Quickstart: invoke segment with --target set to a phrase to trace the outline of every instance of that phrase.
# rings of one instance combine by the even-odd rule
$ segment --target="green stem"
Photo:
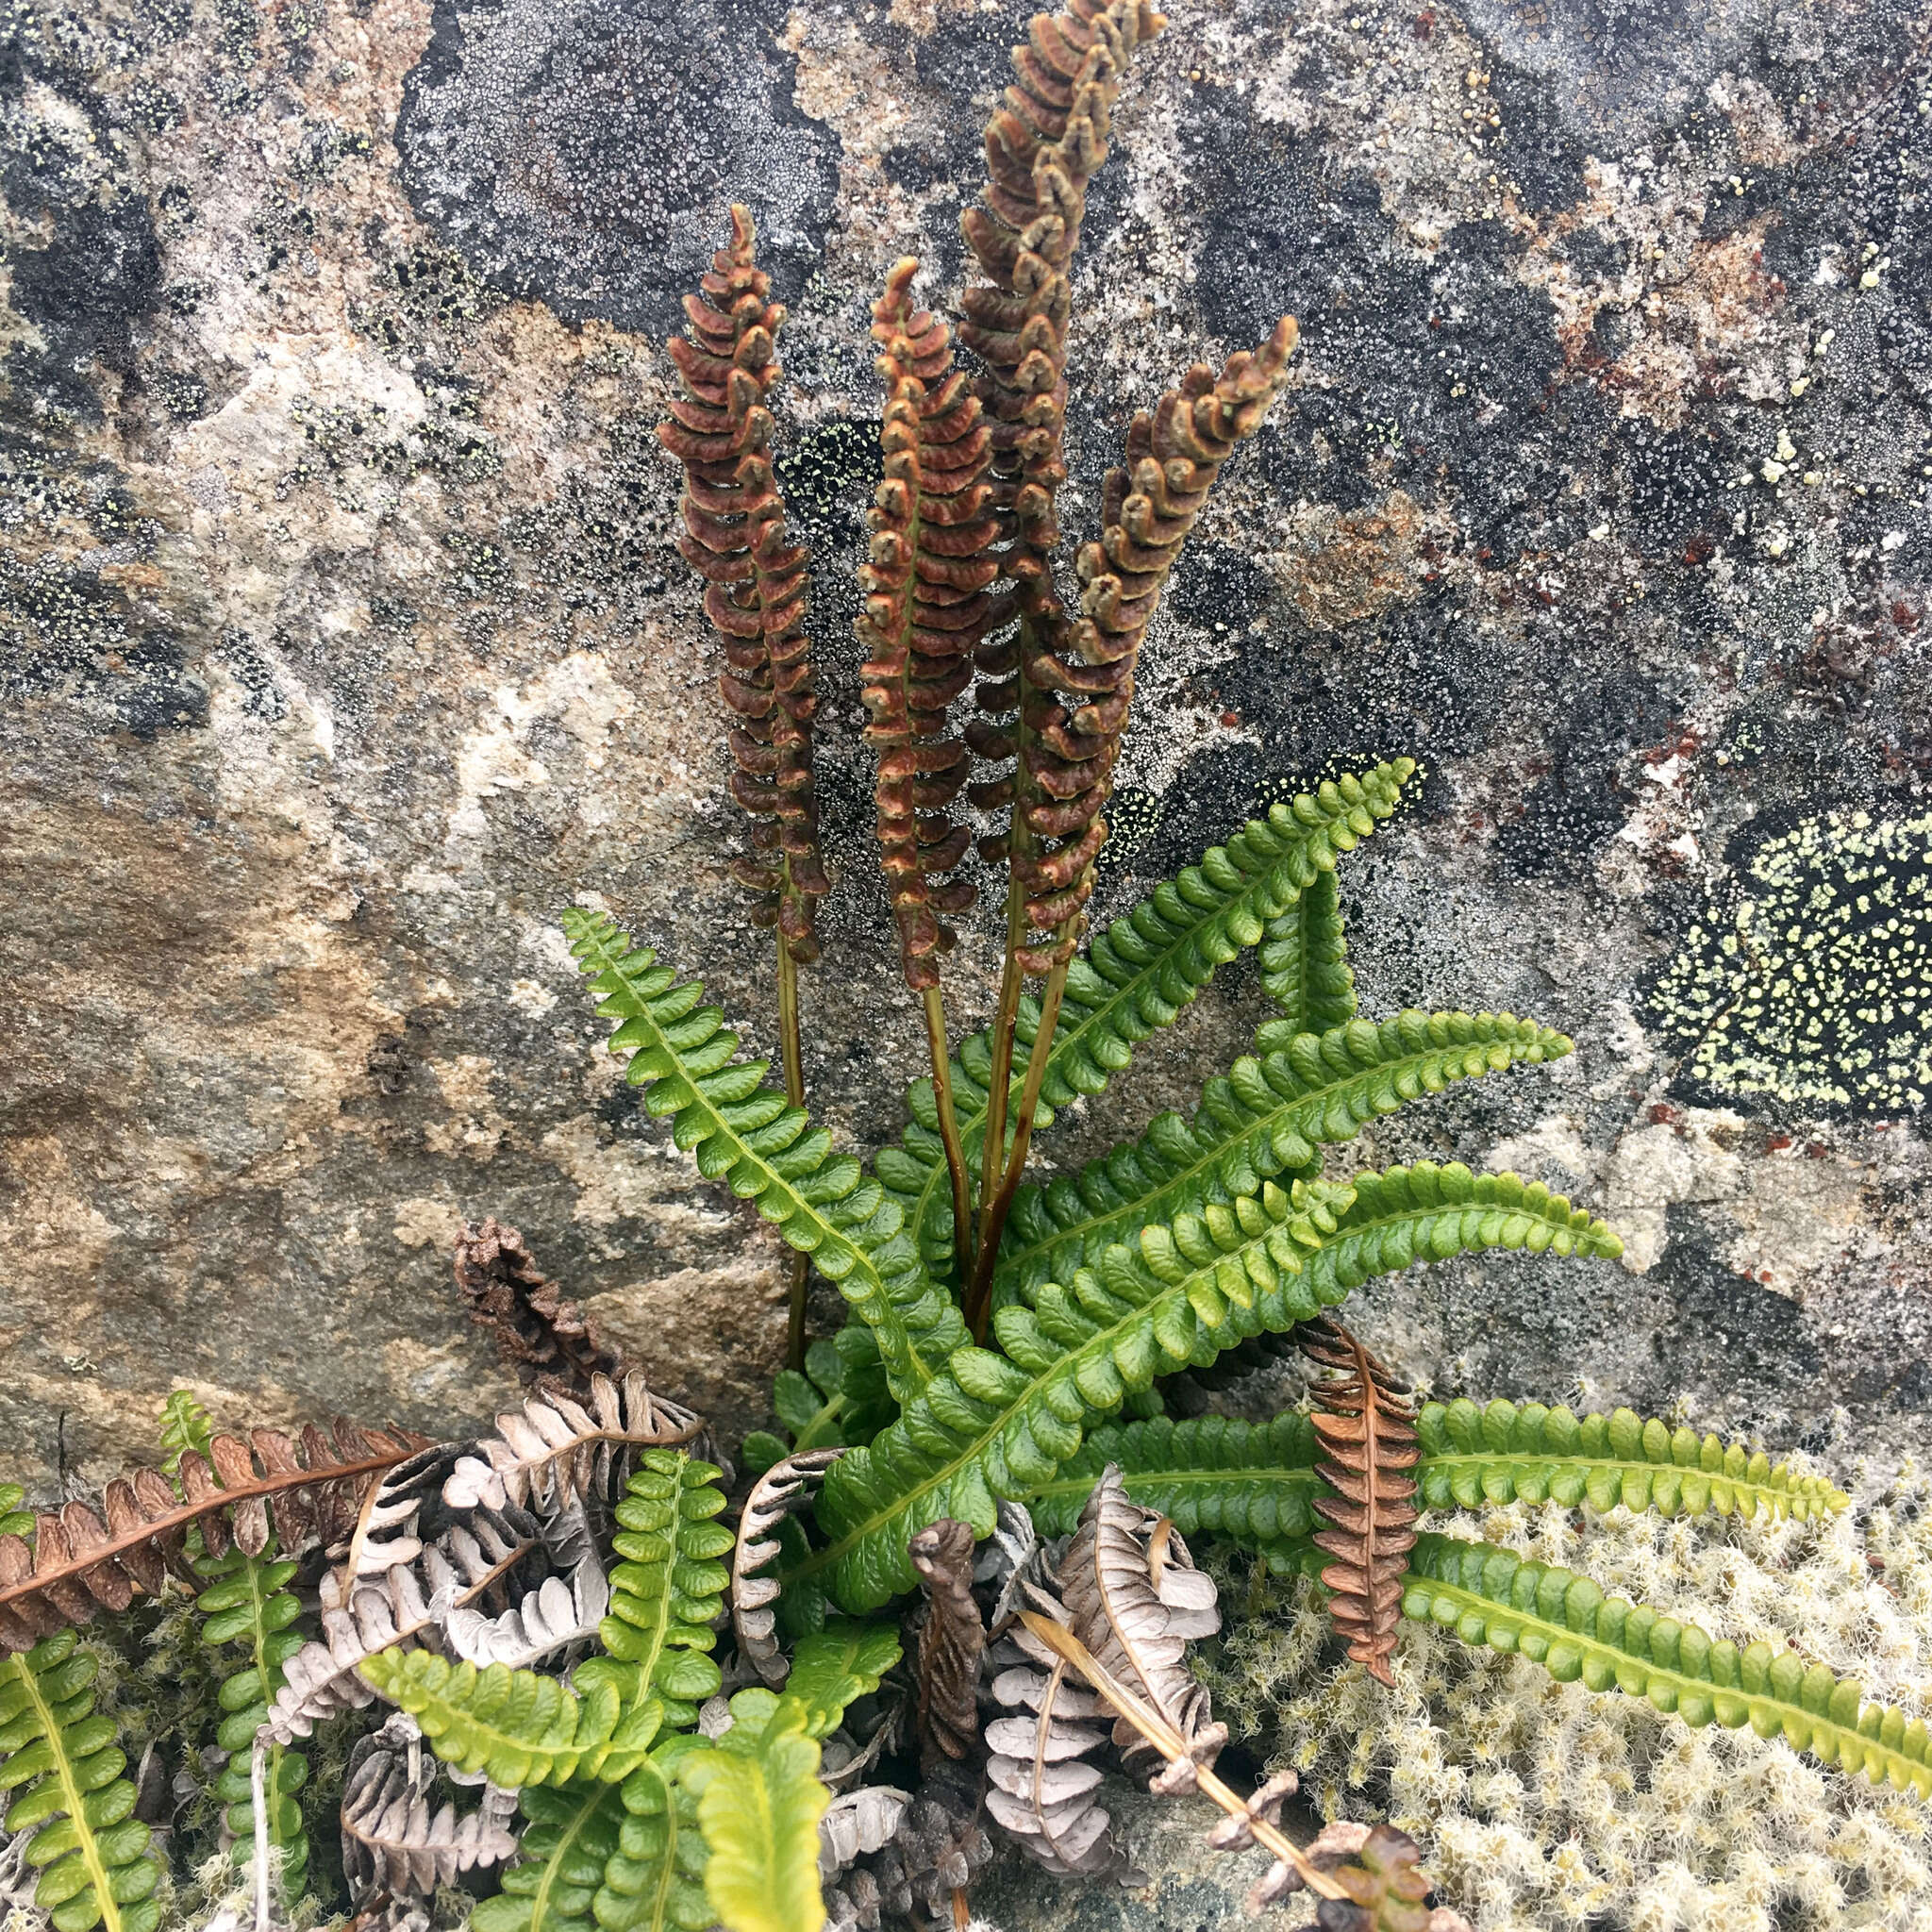
[[[799,1017],[797,966],[782,932],[774,932],[778,971],[779,1032],[787,1099],[792,1107],[804,1108],[805,1092]],[[809,1265],[808,1255],[794,1251],[790,1261],[788,1340],[787,1363],[793,1370],[803,1370],[806,1353],[807,1291]]]
[[[1038,1028],[1030,1051],[1024,1086],[1014,1124],[1013,1144],[997,1191],[982,1220],[979,1251],[966,1305],[966,1318],[976,1343],[983,1344],[991,1308],[992,1278],[1001,1238],[1024,1170],[1043,1079],[1067,980],[1070,959],[1062,958],[1049,973]]]
[[[950,1057],[941,992],[936,983],[924,990],[924,1009],[940,1130],[950,1178],[953,1202],[956,1264],[960,1282],[969,1280],[973,1255],[973,1231],[966,1159],[956,1115],[950,1072]]]

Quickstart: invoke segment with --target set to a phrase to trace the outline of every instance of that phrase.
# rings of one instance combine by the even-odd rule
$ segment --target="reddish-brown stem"
[[[780,1043],[787,1098],[791,1106],[803,1108],[805,1101],[798,1000],[797,966],[783,932],[776,932]],[[803,1371],[806,1349],[806,1319],[808,1256],[796,1252],[791,1258],[787,1362],[792,1370]]]
[[[1024,1169],[1046,1066],[1065,988],[1070,960],[1062,958],[1049,974],[1014,1124],[1013,1142],[996,1192],[982,1218],[979,1251],[966,1301],[965,1317],[976,1341],[983,1343],[991,1310],[991,1282],[1001,1237]]]
[[[953,1203],[956,1266],[962,1284],[970,1278],[974,1250],[971,1197],[964,1150],[957,1121],[950,1074],[950,1059],[942,998],[937,983],[924,990],[924,1008],[940,1131],[947,1163]]]

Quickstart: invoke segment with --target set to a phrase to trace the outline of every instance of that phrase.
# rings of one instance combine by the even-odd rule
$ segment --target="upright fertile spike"
[[[1259,351],[1236,353],[1218,375],[1200,363],[1129,428],[1126,465],[1108,472],[1103,491],[1103,534],[1077,555],[1082,613],[1076,621],[1044,612],[1010,651],[1012,675],[981,684],[976,700],[984,712],[1011,714],[1004,722],[975,721],[966,738],[983,757],[1015,757],[1011,776],[974,790],[975,804],[1014,808],[1014,834],[997,855],[1010,857],[1023,895],[1029,932],[1054,937],[1031,941],[1021,957],[1027,973],[1041,974],[1072,949],[1091,888],[1094,862],[1108,833],[1104,816],[1133,692],[1138,656],[1168,575],[1224,460],[1260,425],[1297,342],[1296,324],[1286,316]]]
[[[720,690],[733,720],[727,738],[737,767],[729,789],[752,819],[753,854],[734,870],[757,896],[753,917],[760,924],[775,924],[791,958],[803,963],[817,957],[813,901],[828,890],[819,847],[811,758],[811,728],[817,702],[804,618],[807,553],[790,542],[770,457],[773,425],[766,400],[780,373],[773,349],[785,308],[768,301],[770,279],[755,263],[755,231],[748,209],[732,207],[732,240],[685,305],[689,336],[666,343],[685,391],[657,433],[685,467],[680,551],[706,582],[705,611],[721,637],[726,660]]]
[[[1408,1391],[1347,1328],[1330,1317],[1301,1323],[1295,1332],[1304,1354],[1318,1372],[1311,1388],[1316,1406],[1311,1420],[1324,1453],[1316,1472],[1338,1494],[1315,1499],[1314,1508],[1331,1526],[1316,1533],[1313,1541],[1336,1559],[1322,1572],[1322,1581],[1332,1593],[1330,1615],[1339,1633],[1348,1640],[1350,1655],[1384,1684],[1393,1684],[1389,1666],[1402,1608],[1404,1574],[1416,1541],[1416,1483],[1409,1474],[1420,1456],[1413,1423],[1413,1399]]]
[[[1069,264],[1078,242],[1088,181],[1106,157],[1109,118],[1123,75],[1137,47],[1160,30],[1166,20],[1142,0],[1072,0],[1060,14],[1034,16],[1027,46],[1012,51],[1015,78],[984,131],[989,177],[980,207],[961,216],[962,232],[989,280],[966,290],[961,341],[985,362],[990,373],[976,385],[991,425],[994,496],[1008,543],[1003,568],[1030,601],[1053,601],[1048,559],[1058,539],[1053,502],[1067,474],[1061,445],[1066,399],[1064,374]]]
[[[945,815],[968,775],[967,748],[947,731],[948,707],[971,680],[974,650],[988,629],[1010,616],[1011,601],[988,593],[999,567],[991,553],[997,525],[987,512],[990,440],[978,402],[953,369],[949,333],[944,322],[911,306],[908,288],[919,264],[908,257],[896,264],[874,313],[873,334],[882,349],[876,364],[885,391],[882,435],[885,477],[875,492],[869,559],[860,572],[867,601],[855,627],[869,655],[861,673],[870,720],[865,736],[878,752],[877,831],[907,983],[917,991],[938,983],[936,955],[951,948],[955,936],[940,915],[963,911],[974,902],[973,885],[942,878],[965,856],[971,836]]]

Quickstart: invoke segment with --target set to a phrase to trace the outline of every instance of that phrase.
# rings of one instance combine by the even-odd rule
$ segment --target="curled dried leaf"
[[[455,1283],[471,1307],[473,1322],[491,1329],[502,1359],[526,1383],[587,1392],[595,1375],[621,1379],[625,1370],[621,1351],[605,1341],[579,1304],[563,1296],[557,1284],[543,1276],[519,1230],[490,1216],[478,1226],[465,1225],[454,1250]]]
[[[908,1545],[909,1557],[922,1579],[927,1598],[927,1614],[920,1632],[918,1655],[918,1717],[922,1767],[929,1774],[941,1764],[964,1760],[974,1752],[979,1740],[977,1693],[986,1646],[984,1626],[971,1586],[975,1540],[969,1524],[943,1518],[914,1536]]]
[[[1059,1565],[1058,1580],[1070,1628],[1103,1665],[1138,1693],[1187,1744],[1191,1763],[1210,1764],[1228,1733],[1212,1720],[1209,1695],[1187,1666],[1187,1644],[1221,1628],[1213,1580],[1198,1571],[1171,1523],[1130,1500],[1116,1466],[1108,1465],[1083,1511],[1080,1526]],[[1146,1771],[1165,1761],[1128,1719],[1120,1717],[1112,1734],[1129,1771]]]
[[[454,1803],[433,1804],[436,1758],[416,1740],[401,1741],[388,1725],[357,1745],[343,1789],[341,1822],[344,1874],[357,1906],[384,1890],[404,1897],[426,1898],[468,1870],[501,1863],[514,1855],[518,1840],[510,1827],[516,1795],[486,1785],[482,1806],[468,1816],[458,1816]]]
[[[775,1689],[783,1685],[791,1670],[776,1635],[776,1604],[782,1589],[770,1568],[781,1552],[780,1525],[806,1507],[815,1495],[826,1471],[845,1451],[832,1447],[797,1453],[775,1463],[755,1484],[741,1510],[731,1567],[730,1600],[733,1625],[740,1650],[765,1683]]]

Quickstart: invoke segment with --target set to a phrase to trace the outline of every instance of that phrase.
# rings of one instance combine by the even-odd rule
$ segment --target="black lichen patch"
[[[841,546],[858,541],[874,490],[883,475],[878,422],[841,417],[828,419],[802,430],[784,433],[774,457],[774,469],[794,533],[824,546]]]
[[[1922,1110],[1932,1089],[1932,814],[1890,816],[1877,805],[1807,814],[1758,836],[1728,889],[1697,915],[1647,993],[1650,1017],[1685,1056],[1676,1083],[1686,1094],[1733,1101],[1753,1096],[1814,1112],[1889,1117]]]
[[[680,298],[708,266],[733,200],[749,204],[761,230],[760,255],[781,297],[793,300],[821,257],[837,187],[837,140],[792,105],[793,61],[772,40],[786,9],[766,0],[583,0],[562,7],[523,0],[471,10],[439,0],[429,50],[408,78],[397,135],[411,201],[491,285],[516,295],[541,297],[570,321],[593,316],[660,334],[679,325]]]

